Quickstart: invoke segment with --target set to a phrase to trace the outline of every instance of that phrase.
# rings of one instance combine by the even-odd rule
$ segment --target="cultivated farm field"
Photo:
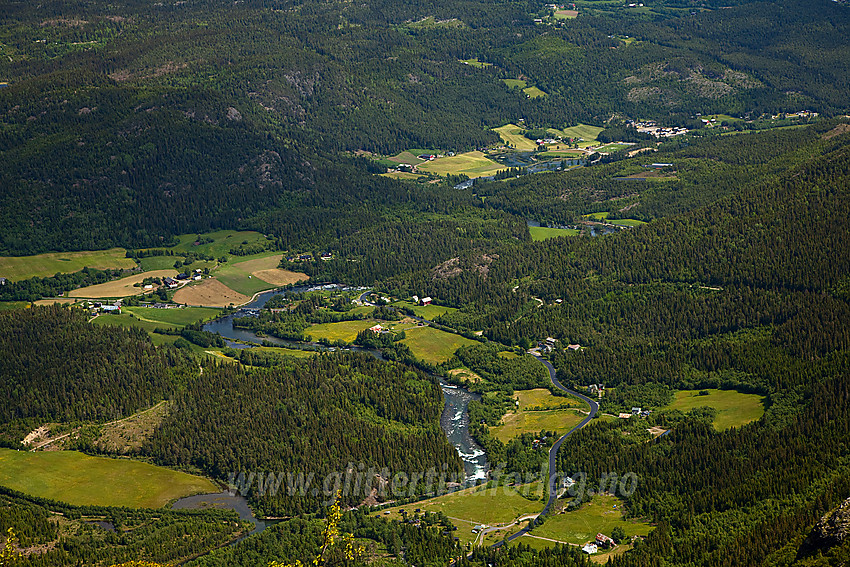
[[[225,307],[231,304],[236,305],[241,305],[249,301],[250,297],[237,292],[216,279],[205,279],[199,283],[187,285],[176,291],[173,299],[176,303],[180,303],[194,306],[211,307]]]
[[[73,451],[32,452],[0,449],[0,484],[27,494],[60,501],[75,505],[88,505],[142,508],[159,508],[174,499],[192,494],[218,491],[215,485],[208,479],[133,460],[96,457]]]
[[[113,298],[126,297],[138,294],[142,292],[141,288],[133,286],[136,283],[140,283],[147,278],[157,278],[174,277],[179,273],[172,268],[141,273],[104,283],[77,289],[69,292],[69,296],[75,298]]]
[[[465,174],[471,178],[492,175],[506,168],[494,161],[489,159],[482,152],[474,151],[447,157],[443,157],[418,165],[417,169],[427,172],[439,175],[457,174]]]
[[[508,124],[494,129],[501,137],[505,143],[510,144],[514,149],[522,151],[534,151],[537,145],[534,141],[529,139],[522,135],[524,129],[514,124]]]
[[[707,406],[717,409],[718,413],[714,421],[714,426],[718,431],[723,431],[732,427],[738,427],[759,419],[765,414],[764,397],[754,394],[746,394],[731,390],[708,389],[708,395],[701,396],[697,390],[676,391],[674,401],[666,408],[679,410],[686,412],[694,408]]]
[[[539,241],[565,236],[577,236],[581,231],[574,229],[564,229],[544,227],[529,227],[530,234],[533,241]]]
[[[100,269],[130,269],[136,266],[133,260],[125,257],[126,251],[122,248],[114,248],[109,250],[95,251],[65,252],[54,252],[31,256],[13,257],[0,257],[0,277],[4,277],[11,281],[16,281],[36,277],[48,277],[60,272],[65,273],[77,272],[85,267]]]
[[[459,347],[478,344],[476,341],[454,334],[429,327],[417,327],[406,331],[406,338],[401,341],[409,347],[416,358],[429,363],[436,364],[444,362],[450,358]]]

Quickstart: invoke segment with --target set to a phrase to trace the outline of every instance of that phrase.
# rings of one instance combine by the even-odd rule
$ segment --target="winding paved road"
[[[538,518],[544,516],[549,512],[557,497],[556,483],[557,479],[556,459],[559,448],[568,437],[591,421],[599,409],[599,404],[590,398],[563,386],[557,378],[555,369],[551,363],[537,355],[532,355],[540,361],[548,370],[552,383],[561,390],[579,398],[590,405],[590,413],[577,425],[560,438],[551,448],[549,454],[549,475],[548,484],[549,498],[544,508],[537,518],[522,530],[493,545],[493,547],[498,547],[519,537],[529,532],[537,523]]]

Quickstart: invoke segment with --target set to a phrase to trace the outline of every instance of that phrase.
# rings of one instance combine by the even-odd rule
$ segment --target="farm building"
[[[587,543],[582,547],[582,551],[588,554],[593,554],[597,553],[598,549],[597,545],[593,543]]]

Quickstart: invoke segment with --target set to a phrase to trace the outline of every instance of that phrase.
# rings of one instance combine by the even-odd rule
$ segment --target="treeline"
[[[81,271],[70,273],[58,273],[53,276],[43,277],[33,277],[28,279],[12,282],[7,282],[0,286],[0,301],[34,301],[46,297],[58,297],[69,291],[83,287],[104,283],[128,275],[124,270],[101,270],[85,267]]]

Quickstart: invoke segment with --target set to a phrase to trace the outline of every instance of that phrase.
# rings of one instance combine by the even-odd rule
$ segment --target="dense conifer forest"
[[[555,338],[549,357],[562,384],[578,389],[602,383],[614,391],[602,401],[604,415],[570,437],[557,452],[556,471],[593,480],[556,500],[555,510],[569,509],[574,496],[593,500],[597,479],[634,472],[638,486],[622,502],[629,518],[650,522],[652,531],[609,562],[616,566],[816,566],[848,563],[850,538],[826,543],[812,534],[821,517],[850,497],[850,229],[850,78],[850,8],[843,2],[649,0],[638,6],[581,0],[575,17],[559,18],[544,3],[521,0],[314,2],[275,0],[160,2],[6,2],[0,19],[0,256],[124,247],[136,259],[172,254],[179,236],[223,229],[260,231],[258,248],[234,245],[229,254],[284,253],[281,267],[306,273],[314,281],[367,286],[394,298],[429,297],[446,310],[429,330],[443,329],[477,340],[436,364],[417,359],[401,334],[361,331],[354,342],[379,352],[327,352],[304,358],[234,347],[196,325],[154,331],[93,324],[79,307],[38,306],[0,311],[0,444],[18,450],[25,435],[42,425],[84,431],[69,447],[112,457],[119,452],[96,441],[104,425],[167,401],[167,409],[129,456],[228,483],[240,472],[264,479],[245,492],[256,514],[284,518],[263,532],[227,546],[250,528],[228,512],[79,507],[0,489],[0,532],[12,528],[21,546],[39,550],[16,561],[22,565],[111,565],[135,559],[209,566],[311,561],[322,545],[332,491],[321,482],[339,471],[441,471],[457,480],[464,466],[439,424],[444,401],[435,373],[485,396],[470,405],[471,431],[491,460],[518,474],[540,470],[554,439],[550,431],[528,432],[504,443],[490,435],[519,390],[552,387],[544,367],[522,351]],[[452,517],[428,513],[398,522],[367,514],[386,478],[372,478],[376,495],[345,493],[339,528],[365,547],[368,557],[356,565],[589,566],[590,560],[573,545],[537,550],[523,544],[468,550],[453,538]],[[505,145],[493,128],[520,122],[530,138],[583,124],[602,128],[598,141],[635,143],[565,171],[520,176],[517,169],[454,188],[465,177],[429,175],[415,182],[383,176],[387,158],[404,151],[447,154]],[[353,296],[328,309],[319,297],[297,296],[297,307],[236,319],[235,326],[290,340],[309,339],[309,325],[366,319],[397,320],[415,311],[384,306],[354,311]],[[713,409],[668,410],[675,391],[710,389],[761,395],[764,415],[744,425],[719,430]],[[0,300],[27,302],[120,277],[123,271],[86,269],[75,273],[1,283]],[[689,134],[656,139],[633,128],[638,120],[691,129]],[[534,241],[528,224],[573,228],[577,234]],[[315,477],[317,491],[291,491],[285,474]],[[613,418],[636,405],[655,410],[640,421]],[[406,496],[415,500],[430,488],[415,482]],[[462,367],[477,376],[473,381],[450,373]],[[531,97],[516,81],[542,92]]]

